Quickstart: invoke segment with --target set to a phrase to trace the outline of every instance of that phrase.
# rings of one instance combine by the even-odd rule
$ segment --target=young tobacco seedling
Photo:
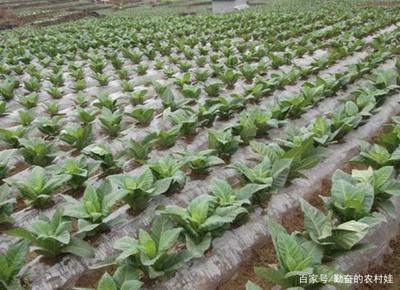
[[[159,130],[155,132],[156,136],[156,145],[162,149],[167,149],[175,145],[176,142],[179,136],[179,127],[175,126],[170,129],[166,130]]]
[[[149,167],[153,173],[156,180],[161,181],[166,187],[168,191],[174,191],[179,189],[183,187],[186,181],[185,173],[180,169],[185,165],[184,161],[179,160],[175,159],[172,155],[166,155],[166,156],[157,160],[156,162],[152,161],[149,162]]]
[[[183,229],[181,228],[174,228],[173,224],[170,219],[164,216],[159,216],[153,222],[149,232],[139,229],[138,238],[124,237],[114,243],[114,248],[122,252],[116,259],[116,263],[120,265],[127,265],[142,270],[151,280],[163,276],[171,276],[174,271],[180,267],[192,257],[187,250],[180,250],[176,247],[179,242],[179,238]]]
[[[75,148],[79,150],[81,150],[92,143],[94,139],[94,136],[92,132],[92,126],[91,124],[81,125],[75,123],[71,123],[66,126],[60,133],[60,139],[65,142],[69,144]]]
[[[101,94],[98,98],[92,105],[100,109],[101,109],[105,108],[113,112],[117,111],[120,107],[120,104],[118,103],[118,99],[113,100],[109,95],[105,94]]]
[[[38,119],[35,123],[40,131],[44,134],[48,136],[53,136],[51,137],[57,136],[60,132],[62,127],[61,120],[62,122],[62,117],[60,116],[56,116],[51,118],[47,117],[42,117]]]
[[[20,138],[19,143],[21,147],[20,152],[24,159],[28,164],[42,166],[46,166],[52,163],[53,160],[58,156],[58,152],[54,144],[47,141],[41,138],[35,138]]]
[[[63,94],[63,93],[59,88],[55,87],[51,87],[46,90],[46,92],[54,99],[58,99],[62,98]]]
[[[315,147],[314,144],[313,138],[309,136],[305,136],[304,140],[296,141],[282,146],[276,143],[265,144],[255,141],[251,141],[250,144],[252,151],[261,157],[268,156],[273,163],[277,159],[292,159],[288,180],[299,177],[308,178],[303,175],[302,171],[313,167],[326,157],[329,152],[328,150],[320,146]]]
[[[16,201],[15,197],[13,196],[10,187],[6,184],[4,184],[0,186],[0,225],[2,224],[11,223],[12,221],[11,215],[13,211],[13,205]]]
[[[182,92],[182,95],[186,98],[197,100],[200,96],[201,92],[201,88],[196,86],[186,85],[184,85],[181,92]]]
[[[43,105],[43,107],[48,114],[52,117],[53,117],[59,114],[59,109],[60,111],[59,104],[57,102],[53,101],[48,101],[50,102],[45,102]]]
[[[286,230],[279,224],[271,220],[268,223],[268,228],[271,235],[278,263],[277,267],[255,267],[255,273],[262,278],[280,286],[285,289],[312,289],[319,286],[318,283],[301,283],[300,278],[301,275],[309,275],[313,274],[317,275],[324,274],[331,278],[336,271],[334,269],[321,265],[323,254],[320,248],[315,246],[314,242],[304,239],[300,239],[294,234],[288,234]],[[261,289],[259,286],[253,283],[248,283],[246,289]],[[250,288],[250,286],[255,287],[257,288]]]
[[[169,108],[164,111],[164,115],[172,124],[173,125],[179,128],[180,133],[184,135],[194,135],[198,126],[198,117],[196,113],[190,108],[188,107],[189,108],[184,108],[176,110],[177,111],[172,112]]]
[[[174,205],[168,205],[161,211],[161,215],[170,217],[178,223],[184,230],[186,241],[186,247],[192,257],[202,257],[204,253],[210,246],[212,238],[221,234],[240,216],[247,214],[247,210],[239,205],[233,205],[221,207],[217,205],[215,197],[203,194],[193,199],[185,209]]]
[[[389,216],[394,216],[394,207],[390,197],[400,195],[400,183],[396,178],[395,169],[391,166],[385,166],[375,170],[370,167],[366,170],[353,170],[351,175],[339,170],[334,173],[332,180],[331,196],[323,198],[326,207],[332,210],[340,221],[347,221],[352,219],[364,222],[371,225],[372,220],[370,219],[371,215],[376,219],[379,218],[378,211]],[[378,212],[371,212],[374,207]]]
[[[88,184],[83,195],[82,201],[67,195],[63,196],[67,203],[65,205],[64,216],[66,216],[78,219],[78,230],[75,234],[83,238],[83,237],[92,235],[109,230],[113,227],[124,222],[124,219],[113,217],[115,218],[109,218],[110,215],[114,206],[124,195],[123,191],[117,192],[113,191],[109,182],[105,182],[100,187],[96,189]]]
[[[228,89],[230,89],[234,88],[235,84],[239,79],[240,78],[240,74],[232,69],[229,69],[222,73],[220,77]]]
[[[244,144],[247,144],[253,139],[257,136],[257,127],[255,123],[255,119],[252,116],[245,113],[244,114],[242,113],[239,120],[234,124],[228,127],[232,129],[233,134],[236,135],[240,136],[241,139]]]
[[[231,129],[226,130],[222,131],[217,131],[209,128],[208,133],[208,148],[211,149],[216,150],[218,154],[221,158],[230,157],[238,149],[239,145],[242,141],[239,136],[234,136]]]
[[[123,160],[118,156],[114,156],[112,152],[109,148],[102,144],[91,144],[83,149],[82,152],[86,155],[92,158],[101,162],[101,167],[106,174],[111,174],[120,172],[123,164]]]
[[[359,111],[358,107],[353,101],[349,101],[344,104],[340,105],[334,112],[331,117],[331,121],[332,131],[339,131],[336,135],[336,139],[342,138],[345,135],[360,124],[362,120],[362,116]]]
[[[222,83],[218,82],[214,83],[211,83],[204,86],[204,91],[209,95],[207,96],[214,97],[218,97],[219,94],[222,88]]]
[[[91,123],[96,119],[97,111],[95,110],[86,110],[80,107],[79,106],[76,110],[76,115],[80,122],[84,124],[85,125],[87,125]]]
[[[221,118],[226,119],[230,117],[234,112],[239,110],[243,108],[244,106],[245,98],[237,94],[234,94],[229,97],[219,96],[221,97],[214,98],[210,100],[206,100],[206,104],[209,108],[210,107],[214,105],[219,105],[218,110],[218,114]]]
[[[321,145],[326,146],[334,142],[336,135],[340,132],[338,131],[332,132],[331,123],[329,119],[325,117],[321,116],[318,116],[308,127],[309,130],[313,135],[314,142]]]
[[[16,127],[18,128],[10,129],[0,128],[0,140],[5,143],[10,147],[12,148],[16,148],[20,147],[20,138],[21,138],[27,134],[28,130],[28,129],[24,127]]]
[[[245,179],[247,184],[261,184],[266,186],[262,191],[256,193],[259,200],[264,200],[272,193],[277,191],[283,187],[287,182],[290,171],[292,160],[290,159],[283,159],[277,158],[272,161],[268,156],[265,156],[260,163],[254,166],[248,167],[242,164],[238,164],[230,165],[229,167],[234,169],[243,175]]]
[[[237,189],[233,189],[230,184],[226,181],[218,178],[213,178],[210,183],[211,194],[216,198],[216,202],[220,207],[237,205],[238,206],[246,207],[251,205],[251,200],[256,193],[266,189],[269,185],[259,184],[247,184],[244,186]]]
[[[202,150],[204,151],[195,152],[185,151],[177,153],[178,155],[182,156],[184,163],[191,169],[192,173],[199,175],[206,174],[210,167],[221,165],[226,163],[220,158],[215,156],[216,152],[215,150]]]
[[[11,100],[14,96],[14,91],[19,85],[20,84],[16,85],[16,82],[10,79],[8,80],[6,80],[0,87],[0,95],[3,97],[5,101],[7,101]]]
[[[139,275],[132,269],[128,267],[121,267],[115,272],[113,276],[112,276],[106,272],[102,276],[98,282],[96,289],[77,287],[73,289],[77,290],[138,290],[142,288],[143,283],[139,281]]]
[[[26,110],[22,110],[18,112],[18,121],[21,126],[26,127],[30,125],[34,119],[35,118],[32,112],[33,111]]]
[[[63,174],[59,175],[51,174],[51,172],[47,171],[42,167],[36,165],[28,174],[24,179],[10,178],[6,180],[7,183],[18,189],[20,194],[25,200],[28,204],[37,207],[42,207],[48,205],[52,200],[52,194],[69,180],[70,176]]]
[[[64,174],[69,176],[68,185],[70,185],[73,189],[77,189],[83,186],[85,182],[90,176],[96,172],[99,166],[99,162],[94,161],[94,162],[88,159],[84,156],[81,156],[77,158],[71,158],[64,160],[63,165],[51,165],[47,167],[49,171],[59,175],[63,175]]]
[[[133,104],[131,105],[136,105],[143,104],[146,99],[148,98],[147,95],[148,91],[144,89],[145,90],[141,90],[134,92],[131,93],[130,102]]]
[[[214,121],[218,114],[220,114],[220,109],[223,105],[219,103],[213,104],[208,103],[210,102],[207,102],[203,103],[198,103],[198,113],[197,111],[199,123],[207,127],[210,127]]]
[[[364,141],[360,141],[360,153],[349,162],[361,164],[366,164],[375,168],[379,168],[383,166],[392,165],[396,165],[400,164],[400,147],[398,147],[391,153],[384,147],[380,145],[376,144],[372,145]]]
[[[322,252],[324,257],[328,259],[339,256],[349,251],[362,248],[364,246],[360,242],[367,234],[370,226],[362,220],[357,221],[355,220],[351,220],[341,223],[332,218],[332,213],[325,214],[321,211],[302,199],[301,206],[304,216],[304,228],[303,237],[315,243]]]
[[[151,171],[147,166],[141,173],[134,176],[124,174],[112,175],[108,177],[111,184],[117,188],[119,192],[122,192],[122,196],[125,202],[130,205],[130,207],[136,211],[140,211],[144,210],[147,206],[150,199],[155,196],[159,195],[167,191],[169,186],[169,181],[161,181],[155,182],[153,175]]]
[[[176,100],[174,95],[171,89],[167,87],[162,93],[160,96],[161,101],[164,108],[170,108],[171,111],[174,111],[182,107],[190,101],[185,99],[178,101]]]
[[[76,237],[71,235],[72,225],[71,221],[67,221],[63,216],[63,209],[58,207],[51,218],[42,215],[33,222],[29,229],[21,228],[14,228],[6,232],[7,234],[21,238],[31,243],[34,248],[34,251],[38,254],[47,257],[57,257],[65,253],[69,253],[81,257],[91,257],[95,254],[93,248],[86,242]]]
[[[123,115],[123,111],[117,111],[113,112],[106,108],[103,108],[101,114],[99,115],[99,119],[101,127],[106,131],[108,135],[114,137],[118,136],[122,129],[121,123]]]
[[[0,151],[0,185],[2,182],[4,177],[5,178],[7,175],[8,169],[8,164],[11,158],[15,155],[17,150],[15,149],[7,149],[9,150],[4,150]]]
[[[134,158],[136,163],[143,164],[145,163],[149,153],[150,153],[153,148],[155,141],[156,135],[154,134],[147,134],[142,140],[136,141],[132,139],[128,140],[125,144],[125,155],[129,157],[130,158]]]
[[[137,106],[130,112],[125,114],[135,119],[141,126],[145,126],[144,127],[149,125],[153,119],[155,114],[155,110],[152,108],[145,106]]]
[[[22,286],[18,275],[25,263],[28,253],[28,243],[24,241],[21,241],[9,246],[5,253],[0,254],[0,267],[3,271],[0,271],[0,289],[11,290],[21,290],[25,288]]]
[[[21,96],[18,99],[18,103],[22,105],[25,109],[31,109],[36,107],[38,103],[39,99],[37,94],[29,94],[31,95]]]
[[[7,106],[5,101],[0,100],[0,116],[2,116],[6,113],[7,109]]]

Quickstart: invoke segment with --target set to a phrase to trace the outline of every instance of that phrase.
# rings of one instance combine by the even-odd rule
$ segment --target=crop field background
[[[79,0],[0,0],[1,22],[0,43],[0,290],[31,289],[94,289],[105,290],[166,289],[175,290],[248,289],[400,289],[400,182],[398,175],[400,160],[400,1],[249,1],[250,9],[215,16],[210,12],[211,1],[112,1],[106,4]],[[343,274],[384,276],[387,283],[349,284],[334,278]],[[300,278],[309,275],[327,278],[329,287],[323,279],[305,282]]]

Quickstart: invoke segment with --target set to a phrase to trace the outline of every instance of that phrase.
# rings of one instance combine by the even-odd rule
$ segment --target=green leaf
[[[9,230],[8,231],[7,229],[6,234],[22,238],[28,241],[35,242],[36,242],[36,237],[34,234],[23,228],[14,228]]]
[[[257,275],[266,280],[286,288],[291,286],[289,282],[285,279],[285,277],[284,273],[276,269],[261,267],[255,267],[254,270]]]
[[[179,236],[183,229],[181,228],[176,228],[174,229],[166,230],[162,235],[160,238],[158,246],[158,251],[161,252],[167,251],[169,249],[176,243],[179,237]]]
[[[390,217],[395,218],[397,214],[396,209],[393,203],[389,198],[388,200],[386,200],[378,201],[377,206],[378,210],[384,214]]]
[[[114,248],[123,252],[118,256],[117,261],[122,261],[131,256],[135,255],[139,253],[139,247],[138,241],[130,237],[123,237],[115,242],[114,244]]]
[[[114,281],[118,284],[116,285],[121,285],[126,281],[134,280],[138,280],[139,278],[139,270],[138,270],[131,266],[125,264],[123,265],[118,267],[113,276]]]
[[[327,238],[332,235],[332,229],[331,220],[330,216],[325,216],[321,211],[316,208],[312,206],[305,200],[301,200],[301,207],[304,214],[304,227],[310,236],[312,240],[318,243],[319,241]]]
[[[111,275],[106,272],[101,278],[97,286],[97,290],[118,290],[118,288]]]
[[[28,243],[25,241],[20,241],[15,244],[9,247],[8,251],[6,253],[6,258],[9,265],[12,265],[12,268],[16,270],[18,269],[18,270],[24,265],[26,257],[28,253]]]
[[[203,256],[204,252],[208,250],[211,244],[212,239],[210,234],[206,234],[203,238],[199,243],[196,243],[190,236],[186,235],[185,236],[186,243],[186,247],[193,258],[198,258]]]
[[[366,224],[362,223],[352,220],[341,224],[336,227],[333,231],[333,236],[336,244],[346,250],[349,250],[358,243],[365,237],[368,232],[369,226]]]
[[[250,281],[247,281],[246,286],[245,284],[246,290],[262,290],[262,288],[256,284]]]
[[[142,287],[143,283],[137,280],[129,280],[131,281],[127,281],[122,284],[120,290],[138,290]]]
[[[261,184],[249,183],[239,189],[236,194],[238,199],[251,199],[255,193],[266,189],[270,186],[267,184]]]
[[[279,159],[274,162],[274,163],[272,167],[273,177],[272,175],[273,179],[272,188],[277,190],[283,188],[287,180],[289,174],[292,161],[291,159]]]
[[[148,257],[153,258],[157,255],[157,246],[155,242],[147,232],[141,229],[139,229],[139,243],[142,248],[143,246],[143,249],[145,253]]]
[[[70,242],[67,246],[62,249],[62,252],[66,253],[70,253],[80,257],[88,258],[94,256],[94,250],[90,245],[90,244],[82,240],[75,237],[72,237]]]

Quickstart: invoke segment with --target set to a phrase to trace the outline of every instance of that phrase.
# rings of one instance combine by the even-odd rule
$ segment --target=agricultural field
[[[98,19],[88,18],[39,28],[27,26],[1,31],[0,54],[0,290],[32,289],[37,290],[74,289],[123,290],[148,289],[166,290],[355,289],[399,289],[400,281],[400,107],[400,10],[395,2],[347,1],[260,1],[251,2],[256,7],[240,12],[217,15],[204,11],[204,1],[194,1],[197,15],[184,15],[188,4],[176,0],[136,9],[131,7]],[[338,278],[348,274],[356,277],[380,274],[382,282],[352,284]],[[178,6],[177,15],[163,15],[164,8],[173,10]]]

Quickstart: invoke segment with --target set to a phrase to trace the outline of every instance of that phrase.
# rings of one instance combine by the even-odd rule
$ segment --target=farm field
[[[151,15],[155,16],[166,15],[179,15],[200,14],[209,13],[211,10],[212,2],[208,0],[118,0],[105,1],[84,0],[5,0],[0,2],[0,29],[12,28],[29,25],[36,27],[40,27],[73,21],[85,18],[98,18],[111,15],[123,16],[144,15]]]
[[[400,160],[400,11],[396,2],[304,1],[251,1],[253,8],[240,12],[212,16],[205,7],[208,1],[179,1],[133,4],[119,11],[109,10],[100,18],[88,18],[42,27],[25,26],[1,31],[0,54],[0,290],[29,289],[42,290],[65,289],[133,290],[137,289],[184,290],[238,289],[400,289],[400,181],[398,175]],[[0,0],[0,5],[13,5],[28,16],[47,4],[55,12],[75,1],[28,1]],[[348,275],[363,277],[368,274],[383,276],[372,283],[349,283],[338,278]]]

